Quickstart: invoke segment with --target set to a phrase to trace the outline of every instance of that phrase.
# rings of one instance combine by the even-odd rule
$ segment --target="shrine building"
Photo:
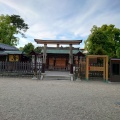
[[[78,60],[80,56],[84,56],[84,54],[78,49],[80,48],[74,48],[73,45],[80,45],[81,42],[82,44],[82,40],[48,40],[34,39],[37,44],[43,44],[44,46],[42,51],[43,55],[42,66],[42,74],[44,77],[45,71],[46,70],[68,70],[70,71],[70,75],[73,76],[73,66],[74,64],[78,64],[79,60]],[[48,47],[46,46],[50,44],[52,44],[52,45],[56,44],[56,47]],[[59,47],[62,45],[69,45],[69,47]]]

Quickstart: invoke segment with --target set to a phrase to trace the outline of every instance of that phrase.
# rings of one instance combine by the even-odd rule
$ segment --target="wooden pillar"
[[[90,57],[86,56],[86,80],[90,79],[89,78],[89,58]]]
[[[56,61],[56,57],[54,55],[54,58],[53,69],[55,69]]]
[[[8,56],[6,54],[6,63],[8,60]]]
[[[43,54],[43,58],[42,69],[42,73],[45,73],[45,69],[46,61],[46,52],[47,44],[44,44]]]
[[[78,54],[78,78],[80,78],[80,64],[79,66],[80,62],[80,56]]]
[[[106,57],[104,57],[103,60],[103,65],[104,69],[103,74],[103,78],[105,81],[106,77],[105,75],[106,73]]]
[[[72,44],[70,44],[70,50],[69,57],[70,69],[70,74],[73,74],[73,57],[72,48]]]
[[[59,48],[59,44],[57,44],[57,48]]]
[[[105,65],[106,69],[106,81],[108,81],[108,55],[106,58],[106,67]]]

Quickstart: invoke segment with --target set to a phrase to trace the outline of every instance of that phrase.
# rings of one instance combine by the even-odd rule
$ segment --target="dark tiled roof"
[[[6,55],[8,54],[3,51],[0,51],[0,55]]]
[[[6,44],[0,43],[0,49],[6,50],[17,51],[18,51],[18,48],[17,48],[13,46],[8,45]]]
[[[4,53],[9,54],[23,54],[23,52],[21,51],[4,51]]]
[[[25,54],[21,51],[0,51],[0,55],[4,55],[13,54],[11,55],[16,54]]]
[[[46,53],[57,54],[69,54],[70,51],[69,48],[47,48]],[[77,48],[73,48],[72,50],[73,54],[78,54],[76,53],[80,52],[82,51]],[[43,48],[41,52],[43,53]]]
[[[60,50],[57,49],[55,50],[49,50],[45,51],[48,53],[57,54],[69,54],[70,50],[62,50],[58,49]],[[79,52],[79,50],[72,50],[73,54],[75,54]]]

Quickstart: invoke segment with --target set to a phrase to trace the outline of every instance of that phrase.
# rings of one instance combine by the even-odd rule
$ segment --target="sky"
[[[24,47],[24,45],[30,43],[30,42],[37,47],[38,46],[42,46],[40,45],[35,43],[34,39],[51,40],[83,40],[81,44],[76,47],[83,48],[84,46],[84,42],[88,37],[90,33],[90,31],[93,26],[93,25],[97,25],[99,27],[103,25],[104,24],[114,24],[116,28],[120,28],[120,0],[0,0],[0,15],[3,14],[7,15],[6,14],[10,15],[14,14],[19,15],[24,19],[25,23],[27,23],[29,27],[29,28],[25,34],[27,38],[23,38],[19,35],[19,45],[16,47]]]

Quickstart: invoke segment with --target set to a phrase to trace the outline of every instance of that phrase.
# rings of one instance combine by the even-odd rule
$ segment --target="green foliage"
[[[12,16],[6,15],[1,15],[0,18],[0,43],[8,44],[9,45],[16,46],[18,44],[19,38],[18,38],[14,35],[17,35],[19,32],[23,37],[26,36],[22,33],[24,32],[28,29],[28,25],[24,23],[24,20],[17,15],[10,15]]]
[[[120,57],[120,46],[116,51],[116,55],[119,59]]]
[[[23,51],[23,47],[20,47],[19,50],[22,51]]]
[[[41,53],[41,48],[39,47],[37,47],[33,50],[37,53]]]
[[[23,50],[28,56],[34,49],[34,45],[31,43],[26,44],[23,48]]]
[[[10,23],[11,23],[10,17],[7,15],[6,16],[2,15],[0,17],[0,43],[3,43],[11,45],[16,45],[16,44],[18,40],[15,36],[12,35],[16,34],[16,27],[11,25]]]
[[[110,57],[119,57],[120,45],[120,29],[117,28],[116,29],[114,25],[102,25],[101,27],[93,26],[92,30],[91,28],[91,33],[88,38],[85,42],[85,49],[90,53],[88,54],[103,55],[108,55]]]
[[[13,26],[15,26],[17,28],[17,32],[20,33],[24,38],[25,36],[23,32],[26,32],[28,28],[29,29],[28,26],[21,17],[21,19],[19,15],[12,15],[10,16],[11,22],[13,24]],[[21,30],[23,30],[21,31]],[[24,31],[22,32],[22,31]]]

